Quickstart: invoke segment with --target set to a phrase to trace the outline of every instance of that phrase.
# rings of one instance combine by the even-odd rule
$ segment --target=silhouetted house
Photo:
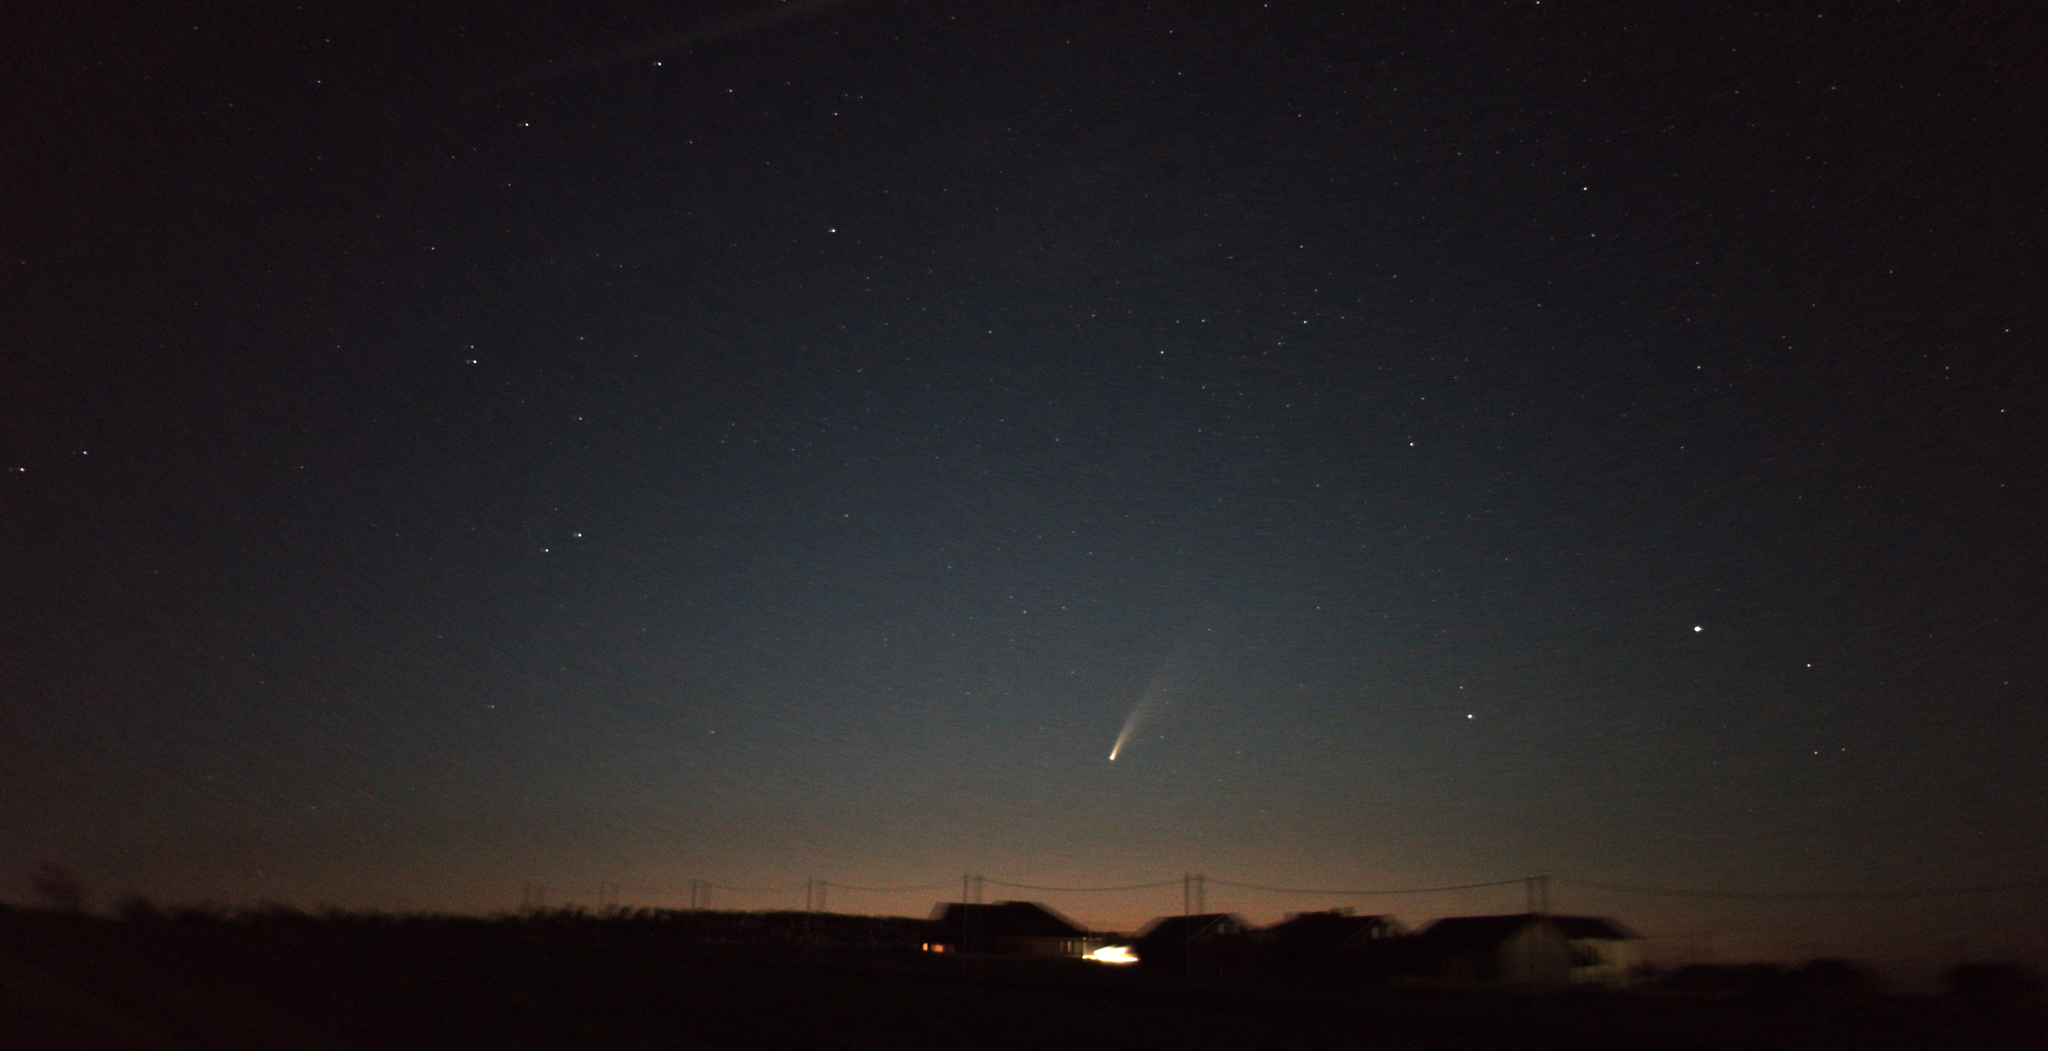
[[[1817,958],[1785,973],[1779,987],[1785,994],[1809,1000],[1852,1001],[1876,998],[1886,992],[1884,980],[1876,971],[1858,962],[1840,958]]]
[[[1636,936],[1612,920],[1524,913],[1512,915],[1444,918],[1437,921],[1413,937],[1413,965],[1417,974],[1449,981],[1535,985],[1624,984],[1637,963]]]
[[[1382,915],[1358,916],[1347,910],[1294,913],[1282,921],[1264,929],[1262,941],[1281,951],[1314,952],[1356,949],[1406,935],[1406,928],[1391,917]]]
[[[2000,961],[1996,962],[1975,962],[1956,965],[1945,972],[1944,977],[1950,995],[1967,1006],[1974,1014],[2002,1018],[2037,1009],[2048,999],[2048,985],[2038,972],[2020,963]]]
[[[1326,970],[1366,971],[1386,975],[1393,974],[1404,955],[1406,928],[1390,916],[1358,916],[1347,910],[1297,913],[1256,933],[1254,940],[1266,962],[1279,967]]]
[[[1884,980],[1873,970],[1853,961],[1836,958],[1821,958],[1792,969],[1769,963],[1726,964],[1692,964],[1656,981],[1657,988],[1694,995],[1767,1001],[1799,1000],[1840,1003],[1877,998],[1886,992]]]
[[[1769,963],[1719,964],[1696,964],[1688,965],[1655,981],[1657,988],[1693,994],[1760,997],[1774,992],[1782,980],[1783,968]]]
[[[1562,927],[1572,951],[1570,978],[1572,983],[1616,986],[1628,984],[1636,980],[1641,968],[1640,937],[1616,921],[1597,917],[1551,916],[1550,920]]]
[[[1216,913],[1158,917],[1141,929],[1132,947],[1142,965],[1187,964],[1191,953],[1196,961],[1219,962],[1244,957],[1254,950],[1251,926],[1237,914]]]
[[[933,913],[934,940],[924,946],[928,951],[997,953],[1017,955],[1082,957],[1108,943],[1106,938],[1097,937],[1050,908],[1035,902],[999,902],[992,904],[943,903]]]

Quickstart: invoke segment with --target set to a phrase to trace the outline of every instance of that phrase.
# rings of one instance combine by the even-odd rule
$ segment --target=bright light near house
[[[1096,962],[1112,964],[1131,964],[1137,962],[1137,957],[1133,955],[1127,946],[1114,945],[1103,947],[1088,954],[1085,958]]]

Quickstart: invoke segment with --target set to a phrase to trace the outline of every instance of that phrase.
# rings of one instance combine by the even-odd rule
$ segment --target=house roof
[[[973,934],[986,938],[1020,937],[1074,938],[1086,936],[1088,932],[1051,908],[1035,902],[999,902],[991,904],[944,903],[935,908],[933,918],[945,935],[958,936],[967,932],[971,923]]]
[[[1338,912],[1304,912],[1265,928],[1265,932],[1276,937],[1281,947],[1288,950],[1307,951],[1338,949],[1354,942],[1375,939],[1402,932],[1401,924],[1387,916],[1356,916]]]
[[[1250,928],[1240,915],[1229,913],[1207,914],[1165,916],[1154,919],[1140,932],[1137,939],[1140,944],[1179,944],[1217,934],[1242,932]]]
[[[1416,936],[1424,942],[1439,948],[1489,948],[1500,944],[1533,923],[1548,922],[1571,940],[1596,939],[1615,940],[1632,939],[1637,937],[1615,921],[1599,918],[1522,913],[1509,915],[1443,918],[1436,921]]]
[[[1550,918],[1561,927],[1567,937],[1573,940],[1635,940],[1640,936],[1612,919],[1593,917],[1567,916],[1554,916]]]

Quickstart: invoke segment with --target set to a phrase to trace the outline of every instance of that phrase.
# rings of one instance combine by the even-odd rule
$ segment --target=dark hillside
[[[2040,1029],[2027,1017],[1982,1018],[1943,1001],[1885,998],[1797,1000],[1662,994],[1533,996],[1370,987],[1332,980],[1198,977],[1144,973],[1075,961],[928,955],[915,950],[921,921],[804,914],[648,913],[601,917],[570,913],[492,919],[267,912],[111,920],[76,914],[0,910],[0,1026],[10,1048],[1043,1048],[1094,1042],[1127,1048],[1552,1048],[2039,1047]]]

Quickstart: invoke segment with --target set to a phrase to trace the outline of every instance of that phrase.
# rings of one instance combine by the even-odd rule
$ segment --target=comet
[[[1166,700],[1173,684],[1169,678],[1171,660],[1168,667],[1163,667],[1134,703],[1109,754],[1109,761],[1114,762],[1151,713]]]
[[[1186,683],[1192,670],[1191,645],[1197,636],[1205,633],[1199,631],[1189,633],[1161,663],[1154,676],[1135,701],[1109,754],[1109,761],[1115,762],[1148,720],[1160,709],[1168,705]]]
[[[1168,668],[1163,666],[1133,705],[1109,754],[1109,761],[1114,762],[1149,715],[1164,699],[1168,691]]]

